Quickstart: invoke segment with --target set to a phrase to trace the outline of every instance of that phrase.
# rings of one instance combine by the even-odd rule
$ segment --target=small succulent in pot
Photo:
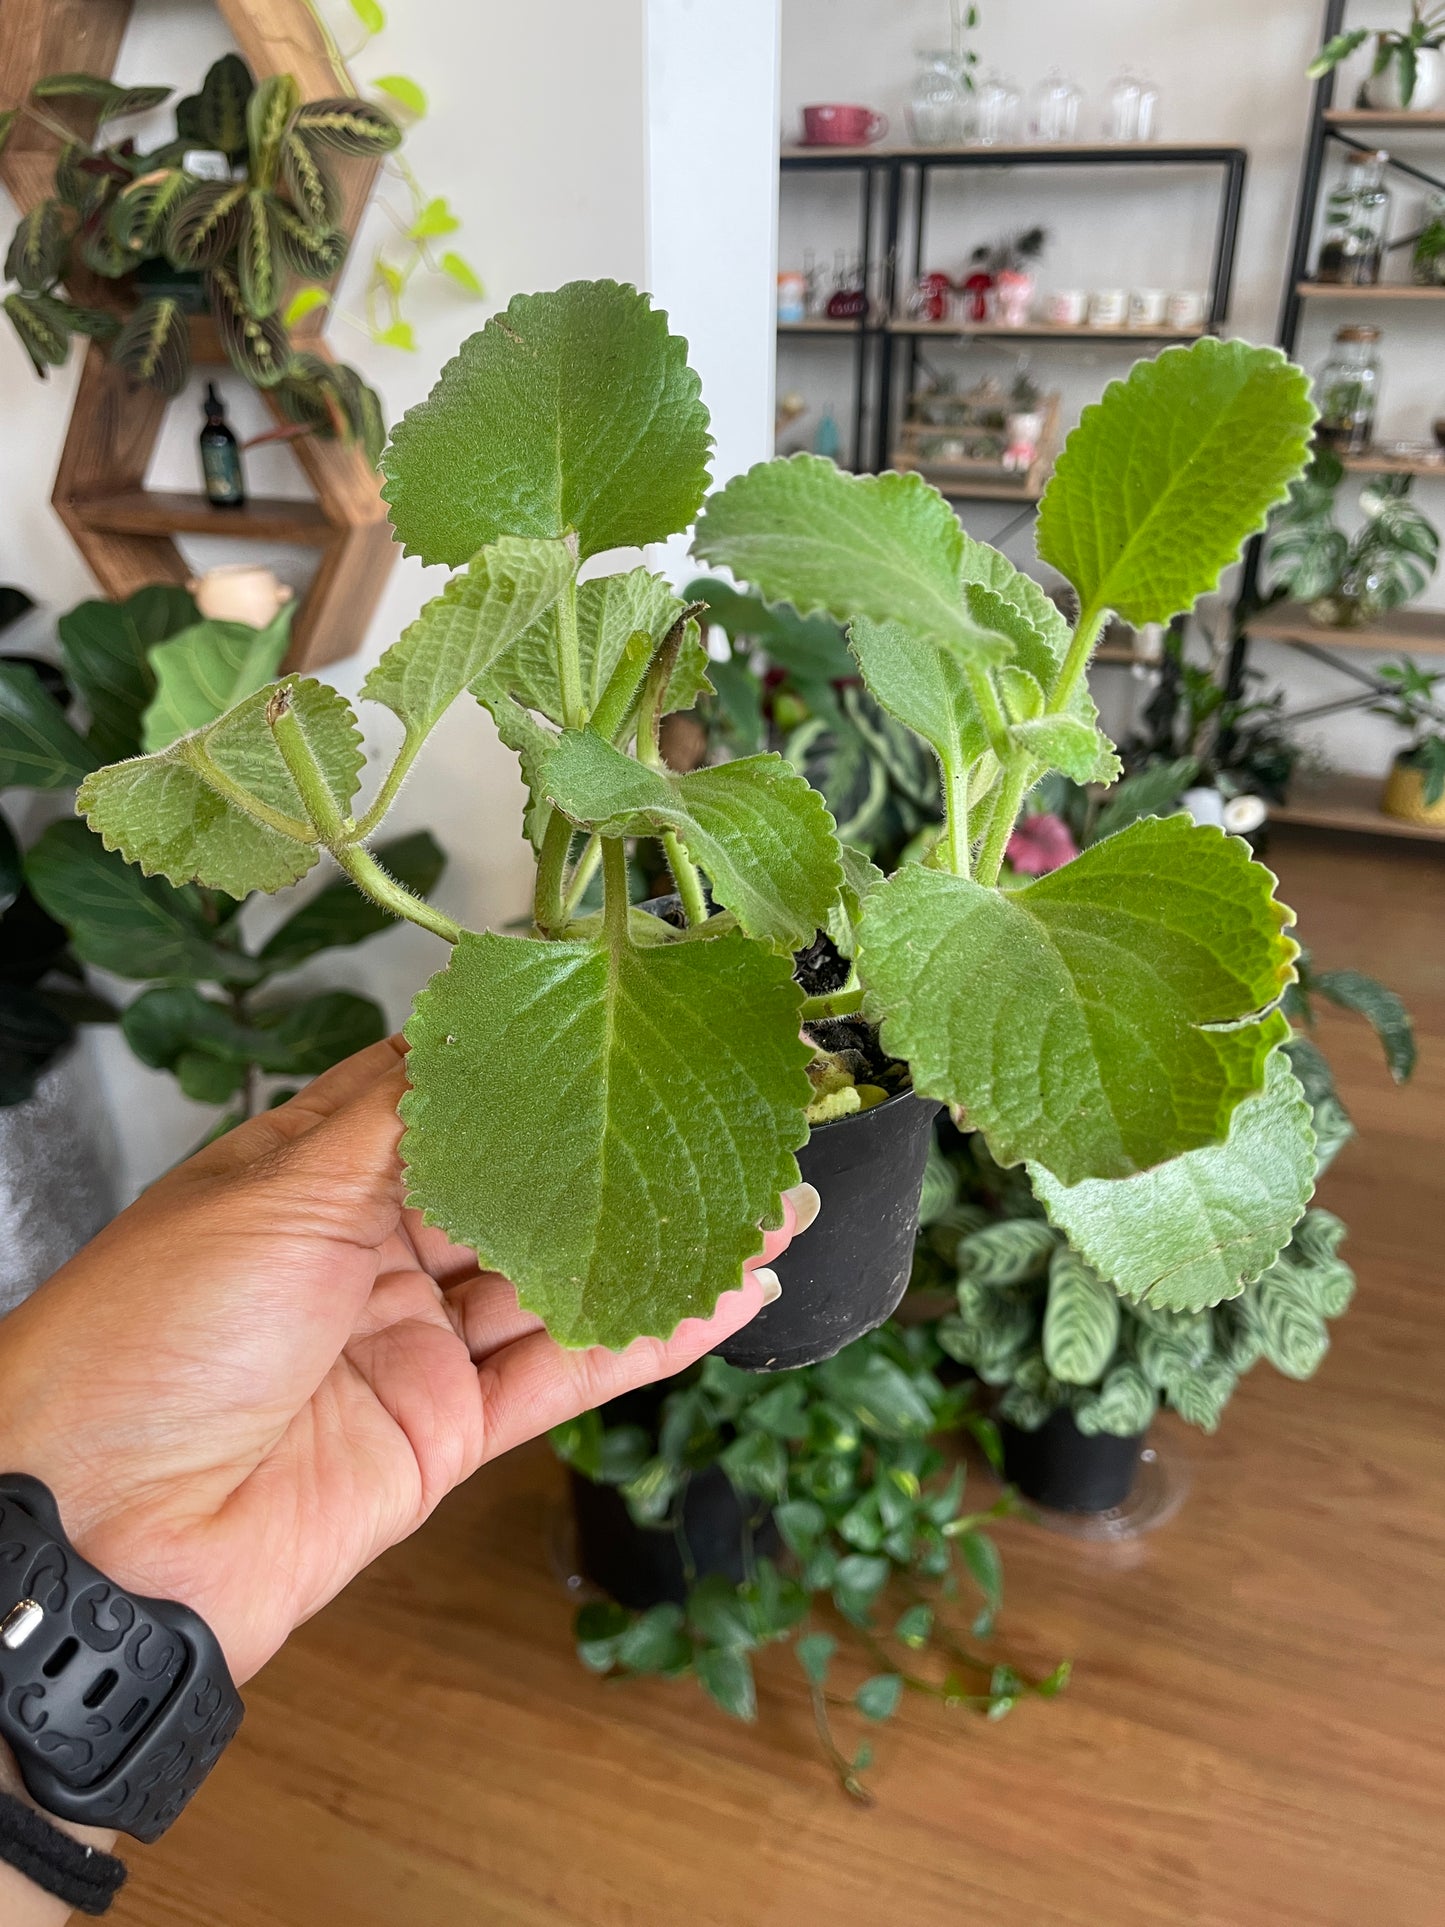
[[[1295,948],[1271,877],[1238,841],[1180,818],[1139,822],[1026,888],[1000,889],[1005,850],[1026,795],[1049,769],[1107,782],[1119,767],[1089,700],[1083,672],[1111,610],[1134,623],[1167,620],[1212,587],[1303,466],[1314,415],[1303,374],[1275,350],[1210,339],[1141,364],[1084,414],[1061,456],[1039,515],[1039,551],[1073,584],[1082,610],[1076,626],[1001,554],[966,537],[944,498],[915,475],[852,476],[809,454],[761,464],[708,497],[709,421],[682,341],[636,290],[602,281],[517,300],[464,345],[429,396],[397,425],[382,463],[393,524],[410,552],[458,572],[375,667],[361,692],[402,724],[403,744],[373,799],[357,804],[362,756],[351,706],[316,680],[288,676],[155,755],[95,772],[79,797],[90,826],[144,869],[237,894],[292,882],[328,852],[358,888],[452,946],[413,1010],[403,1149],[412,1203],[500,1272],[564,1344],[621,1346],[710,1310],[777,1222],[806,1137],[812,1024],[860,1012],[920,1097],[965,1108],[1001,1165],[1024,1165],[1053,1219],[1101,1270],[1145,1217],[1165,1230],[1139,1259],[1219,1296],[1272,1262],[1307,1204],[1315,1170],[1307,1104],[1279,1052]],[[679,775],[661,762],[660,719],[694,703],[708,676],[694,609],[644,568],[580,579],[579,565],[609,550],[659,542],[696,522],[693,553],[800,612],[848,624],[851,653],[873,700],[933,753],[946,827],[925,863],[907,862],[890,878],[840,845],[824,799],[779,757],[761,754]],[[523,766],[537,867],[532,935],[470,932],[389,877],[368,847],[434,725],[466,693],[486,707]],[[680,932],[632,904],[627,844],[640,837],[661,844],[687,919]],[[852,967],[841,990],[809,998],[793,967],[823,929]],[[1203,1159],[1208,1200],[1182,1224],[1163,1207]],[[1264,1130],[1275,1148],[1263,1188],[1250,1146]],[[1233,1266],[1218,1261],[1224,1215],[1240,1229]],[[600,866],[604,908],[584,914],[583,891]],[[863,1133],[878,1111],[821,1128]]]

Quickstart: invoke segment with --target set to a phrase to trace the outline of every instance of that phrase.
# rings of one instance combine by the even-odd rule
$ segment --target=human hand
[[[564,1351],[518,1303],[512,1286],[404,1209],[396,1106],[406,1086],[402,1045],[387,1040],[339,1065],[285,1105],[240,1127],[161,1179],[0,1327],[0,1458],[50,1485],[76,1549],[127,1590],[189,1604],[216,1632],[239,1684],[375,1556],[413,1531],[453,1486],[498,1454],[619,1393],[682,1369],[745,1324],[777,1289],[765,1266],[817,1210],[810,1186],[785,1199],[785,1223],[708,1321],[686,1320],[668,1342],[640,1339],[622,1353]]]

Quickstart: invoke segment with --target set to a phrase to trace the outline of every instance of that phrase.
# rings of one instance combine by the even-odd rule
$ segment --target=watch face
[[[62,1818],[122,1828],[145,1840],[155,1838],[180,1812],[240,1722],[242,1707],[213,1634],[185,1607],[138,1597],[115,1585],[70,1548],[49,1492],[35,1480],[11,1474],[0,1478],[0,1730],[11,1748],[29,1792],[44,1809]]]

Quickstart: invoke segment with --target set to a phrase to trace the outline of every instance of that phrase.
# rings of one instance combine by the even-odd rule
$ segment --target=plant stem
[[[665,852],[689,926],[697,926],[707,922],[709,913],[699,871],[688,857],[676,833],[670,830],[665,832],[662,839]]]
[[[247,791],[209,757],[196,738],[188,738],[178,750],[179,756],[191,765],[206,783],[248,816],[292,840],[314,844],[321,840],[314,824],[274,809]]]
[[[266,720],[314,828],[315,835],[361,892],[387,910],[455,944],[462,933],[460,926],[397,882],[356,839],[358,831],[344,818],[291,704],[289,687],[280,686],[266,707]]]
[[[815,1728],[824,1751],[844,1791],[864,1805],[871,1806],[874,1802],[871,1794],[858,1779],[851,1764],[838,1748],[833,1738],[827,1710],[826,1698],[821,1687],[810,1680],[809,1685]]]
[[[544,937],[554,938],[560,935],[565,924],[564,884],[574,825],[554,807],[548,821],[539,857],[534,896],[534,924]]]
[[[557,603],[558,666],[564,722],[568,728],[581,728],[587,719],[582,690],[575,575]]]
[[[604,879],[604,925],[610,945],[616,950],[630,942],[629,925],[630,907],[628,869],[624,839],[617,838],[601,838]]]
[[[978,882],[991,886],[997,882],[1011,833],[1024,798],[1033,783],[1037,766],[1033,758],[1023,757],[1011,767],[1006,768],[1003,783],[994,805],[994,810],[980,849],[975,874]]]
[[[1007,764],[1013,753],[1008,723],[993,682],[985,667],[970,664],[966,672],[968,682],[987,734],[990,747],[1001,764]]]
[[[566,886],[562,903],[563,921],[570,920],[580,900],[596,872],[602,857],[601,839],[594,833],[589,839],[578,861]]]
[[[835,992],[805,997],[799,1020],[805,1024],[851,1014],[861,1010],[864,1000],[864,989],[850,977],[850,983]]]
[[[421,733],[409,731],[382,785],[368,810],[355,826],[354,836],[359,840],[366,840],[378,829],[395,800],[425,739]]]
[[[1081,614],[1047,708],[1048,714],[1060,714],[1065,710],[1083,674],[1107,615],[1107,610],[1102,606],[1089,605]]]
[[[969,773],[967,769],[945,770],[943,782],[946,821],[943,845],[948,867],[955,875],[967,878],[971,872],[971,858],[969,820]]]
[[[590,719],[590,726],[608,742],[614,742],[625,726],[637,694],[655,653],[653,639],[647,631],[637,630],[630,635]]]

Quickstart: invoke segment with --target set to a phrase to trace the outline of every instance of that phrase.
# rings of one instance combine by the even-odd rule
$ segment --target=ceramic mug
[[[1130,293],[1128,307],[1128,323],[1131,328],[1157,328],[1164,323],[1166,312],[1166,292],[1160,289],[1145,288],[1134,290]]]
[[[1204,296],[1196,291],[1176,291],[1168,295],[1166,306],[1166,320],[1170,327],[1181,331],[1201,329],[1205,318]]]
[[[1124,326],[1128,309],[1126,293],[1123,289],[1094,290],[1089,299],[1089,323],[1096,328],[1112,328]]]
[[[1083,290],[1067,289],[1053,291],[1045,297],[1045,318],[1051,325],[1065,327],[1081,326],[1085,320],[1089,299]]]
[[[863,106],[843,104],[821,104],[802,108],[804,144],[811,146],[865,146],[883,138],[888,130],[887,116]]]

